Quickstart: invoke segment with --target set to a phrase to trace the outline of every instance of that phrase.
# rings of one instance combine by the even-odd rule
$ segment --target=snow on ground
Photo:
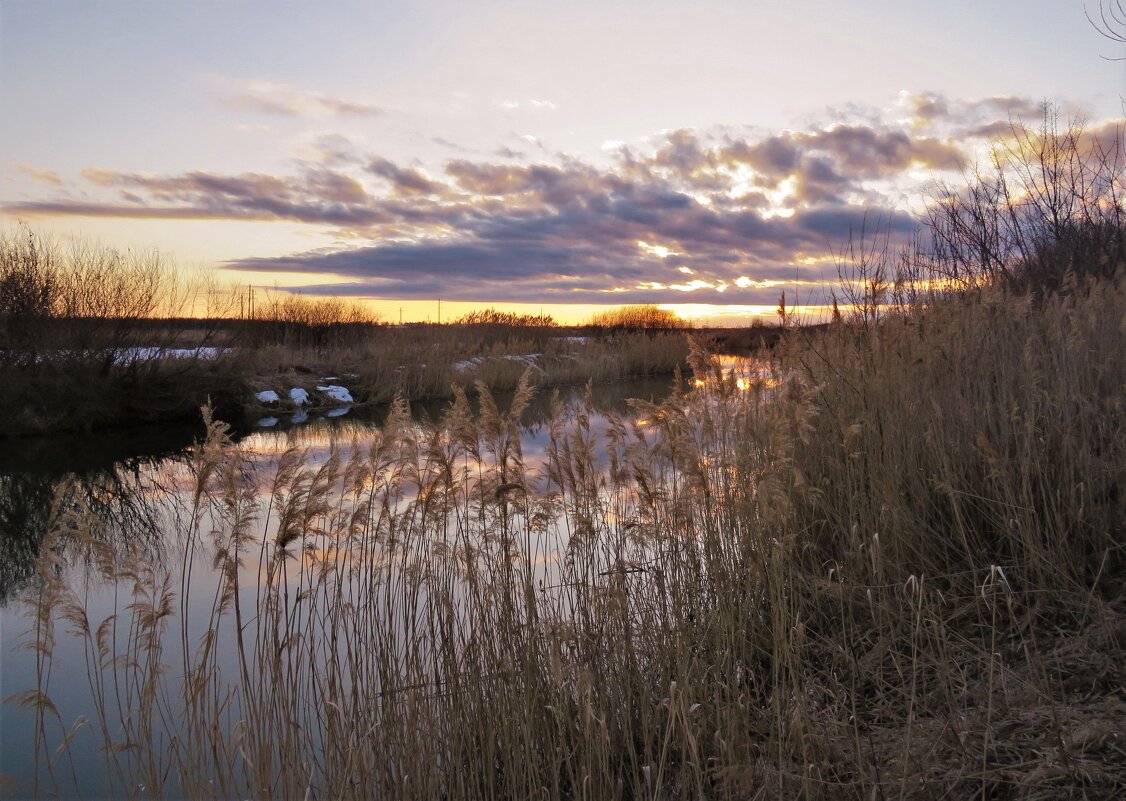
[[[293,403],[298,406],[303,406],[309,402],[309,396],[307,391],[302,388],[295,387],[290,389],[289,396]]]
[[[148,361],[160,359],[195,358],[205,360],[212,360],[225,353],[229,352],[229,348],[220,348],[207,346],[194,348],[167,348],[156,346],[118,348],[114,353],[114,362],[119,363],[128,363],[136,361]]]
[[[516,354],[497,356],[480,356],[454,363],[452,366],[455,371],[461,372],[471,370],[493,359],[514,361],[522,363],[540,372],[543,372],[542,368],[535,362],[542,354],[536,353],[532,354],[516,355]]]
[[[277,403],[280,399],[278,394],[272,390],[258,391],[255,396],[260,403],[267,404]]]
[[[347,388],[337,385],[317,385],[316,390],[325,394],[332,400],[342,403],[350,403],[354,402],[353,398]]]
[[[276,425],[280,420],[276,417],[264,417],[259,419],[257,423],[257,427],[272,427]]]
[[[302,424],[308,421],[309,415],[307,411],[303,409],[300,409],[292,415],[291,422],[292,424],[297,425]]]
[[[345,415],[350,411],[350,407],[345,406],[332,409],[325,413],[325,418],[333,418]]]

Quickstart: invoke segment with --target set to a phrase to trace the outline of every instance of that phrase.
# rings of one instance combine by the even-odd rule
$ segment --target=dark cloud
[[[882,230],[886,229],[893,235],[909,236],[916,228],[916,221],[914,217],[904,212],[863,208],[853,205],[834,207],[825,207],[809,210],[795,217],[796,225],[811,235],[823,237],[827,245],[834,246],[847,240],[851,235],[856,234],[865,229],[872,230],[877,225]]]
[[[254,173],[227,176],[197,171],[174,176],[164,176],[93,169],[84,171],[83,176],[97,186],[118,188],[126,192],[126,199],[140,198],[143,191],[146,200],[138,207],[109,205],[95,216],[109,216],[200,219],[278,219],[343,226],[368,226],[392,221],[394,217],[383,210],[382,203],[371,197],[354,177],[325,168],[315,168],[287,178]],[[8,210],[64,214],[91,214],[91,204],[58,203],[54,204],[25,204]]]
[[[574,302],[583,303],[650,302],[761,303],[764,296],[777,299],[777,288],[757,286],[739,287],[734,282],[745,276],[758,281],[824,280],[823,268],[794,265],[799,254],[823,254],[866,224],[865,211],[854,207],[826,208],[765,220],[750,211],[722,216],[694,204],[664,199],[648,206],[650,212],[638,215],[638,206],[621,201],[602,209],[574,208],[569,214],[493,216],[469,225],[476,235],[459,242],[395,242],[328,253],[316,252],[280,258],[243,260],[231,265],[241,270],[339,274],[360,282],[347,288],[348,293],[365,292],[377,297],[420,298],[437,297],[470,301]],[[688,252],[661,259],[637,246],[641,236],[675,238]],[[914,222],[909,215],[888,211],[884,223],[896,234],[911,232]],[[689,291],[685,288],[694,280],[708,284]],[[646,228],[635,227],[640,216]]]
[[[416,169],[400,167],[385,159],[377,157],[368,162],[367,170],[371,173],[387,180],[397,194],[409,196],[443,194],[445,186],[429,179]]]
[[[581,172],[561,166],[539,164],[529,165],[491,164],[459,160],[447,162],[445,171],[460,189],[471,194],[498,197],[517,195],[537,194],[547,200],[553,197],[557,200],[574,197],[574,191],[585,177]]]
[[[430,173],[377,156],[356,159],[350,142],[327,139],[320,142],[322,156],[291,175],[188,173],[164,176],[89,169],[83,175],[94,188],[116,193],[113,203],[41,202],[6,207],[23,213],[194,219],[281,219],[329,227],[358,245],[346,249],[240,261],[229,266],[252,271],[342,275],[350,282],[309,291],[395,298],[443,298],[480,301],[615,303],[636,302],[764,303],[777,301],[777,281],[797,282],[811,292],[836,276],[829,255],[876,219],[897,239],[906,239],[915,221],[875,187],[916,180],[914,171],[956,172],[968,156],[963,141],[948,133],[956,126],[993,124],[1027,102],[1005,97],[965,104],[933,94],[903,100],[911,118],[905,121],[844,121],[820,128],[767,135],[711,134],[685,129],[664,133],[646,149],[619,146],[604,165],[558,156],[536,163],[512,162],[523,155],[507,149],[492,160],[453,159]]]
[[[1010,135],[1013,123],[1036,124],[1042,119],[1045,111],[1044,101],[1014,96],[995,96],[971,100],[957,100],[948,98],[940,93],[927,92],[916,94],[910,94],[902,96],[902,104],[911,116],[913,130],[942,131],[948,137],[960,140],[971,139],[993,139]]]
[[[790,304],[817,305],[829,303],[836,283],[825,283],[830,276],[819,274],[814,278],[795,281],[791,267],[789,279],[761,287],[742,287],[727,283],[721,292],[714,289],[639,288],[607,287],[586,281],[563,281],[555,279],[530,279],[520,284],[506,283],[493,285],[440,281],[426,277],[399,287],[388,281],[349,287],[348,296],[369,299],[434,300],[438,299],[477,303],[519,303],[616,305],[629,304],[689,304],[776,305],[783,290]],[[311,295],[330,296],[343,294],[339,284],[289,286],[280,289]]]
[[[754,144],[739,140],[733,142],[728,146],[726,154],[730,160],[747,164],[766,176],[776,177],[788,175],[798,168],[802,153],[790,135],[781,135],[769,137]]]
[[[1012,135],[1014,127],[1014,122],[1007,120],[996,120],[984,124],[967,127],[965,131],[966,136],[991,141],[1003,139]]]
[[[949,170],[959,168],[964,160],[964,154],[961,148],[953,144],[926,137],[911,137],[906,131],[853,125],[839,125],[827,130],[795,135],[802,150],[824,153],[832,158],[842,173],[855,177],[865,178],[880,177],[900,171],[914,164],[932,169]]]

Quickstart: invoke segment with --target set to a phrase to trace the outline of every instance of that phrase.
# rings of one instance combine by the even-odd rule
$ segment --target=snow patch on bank
[[[309,402],[309,396],[308,391],[302,388],[295,387],[290,389],[289,396],[293,403],[298,406],[303,406]]]
[[[121,364],[125,364],[137,361],[149,361],[159,359],[173,359],[192,358],[204,360],[213,360],[222,354],[228,353],[230,349],[205,346],[194,348],[168,348],[156,346],[143,346],[117,349],[114,353],[114,362]]]
[[[536,360],[543,355],[540,353],[519,355],[515,354],[496,356],[479,356],[452,364],[454,370],[460,372],[470,371],[492,360],[506,360],[519,362],[539,372],[544,372]]]
[[[336,385],[319,385],[315,388],[332,400],[341,403],[353,403],[354,401],[348,389],[342,386]]]

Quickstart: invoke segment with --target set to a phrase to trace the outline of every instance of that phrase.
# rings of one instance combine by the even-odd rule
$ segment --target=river
[[[122,712],[143,703],[144,687],[119,684],[113,670],[101,669],[94,639],[66,635],[67,622],[57,621],[50,658],[30,646],[37,640],[35,612],[43,598],[41,547],[49,526],[64,530],[54,550],[55,561],[46,566],[79,601],[92,628],[100,621],[124,619],[128,604],[137,602],[133,585],[149,575],[108,581],[98,569],[98,551],[78,544],[85,538],[105,544],[105,554],[142,553],[156,565],[191,565],[192,582],[169,588],[168,598],[185,618],[204,622],[161,645],[161,658],[171,665],[184,664],[182,644],[203,636],[215,608],[218,562],[213,552],[202,552],[185,532],[191,515],[192,443],[202,435],[201,425],[9,442],[0,452],[0,630],[0,693],[5,698],[0,735],[0,798],[21,798],[32,794],[95,797],[111,792],[150,798],[151,790],[133,779],[114,775],[114,766],[100,750],[104,740],[96,722],[108,716],[121,721]],[[332,454],[345,463],[355,449],[370,447],[389,411],[356,409],[336,413],[246,422],[231,434],[254,465],[260,498],[269,491],[264,480],[276,473],[279,461],[294,447],[302,449],[307,467],[323,466]],[[518,452],[527,471],[543,475],[553,409],[577,408],[594,441],[605,439],[611,414],[629,414],[628,398],[659,402],[672,392],[671,378],[623,381],[594,387],[584,404],[585,387],[538,393],[520,417]],[[544,567],[559,557],[548,538],[527,546],[524,558]],[[155,721],[151,728],[108,732],[116,740],[169,736],[168,728]],[[15,694],[41,688],[51,699],[38,724],[34,704],[21,704]],[[416,423],[438,418],[447,404],[417,404],[411,411]],[[237,668],[235,651],[227,649],[218,660],[218,668],[233,673]],[[152,717],[177,714],[174,700],[153,706]],[[110,651],[128,642],[129,631],[110,633]],[[258,537],[277,536],[277,523],[265,522]],[[258,579],[255,568],[246,570],[245,586],[253,587]],[[91,519],[97,523],[87,532],[64,531],[70,526],[88,525]],[[60,742],[73,735],[63,756],[53,755]],[[512,399],[501,395],[496,401],[502,411]],[[50,766],[42,756],[49,751],[54,757]]]

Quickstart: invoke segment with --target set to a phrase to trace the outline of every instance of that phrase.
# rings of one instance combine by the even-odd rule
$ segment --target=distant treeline
[[[555,327],[559,324],[550,314],[520,314],[503,311],[490,307],[482,310],[476,310],[456,318],[453,322],[454,325],[493,326],[512,327]]]
[[[311,297],[275,290],[221,284],[212,273],[185,274],[159,252],[123,250],[87,243],[59,244],[22,225],[12,233],[0,234],[0,366],[41,363],[45,360],[106,359],[126,348],[198,345],[258,347],[268,345],[302,348],[322,348],[349,345],[371,334],[380,317],[363,303],[332,297]],[[650,304],[619,307],[595,315],[582,327],[599,330],[680,330],[690,326],[673,312]],[[551,314],[524,314],[489,308],[472,311],[453,320],[453,325],[504,328],[554,328],[560,325]]]

